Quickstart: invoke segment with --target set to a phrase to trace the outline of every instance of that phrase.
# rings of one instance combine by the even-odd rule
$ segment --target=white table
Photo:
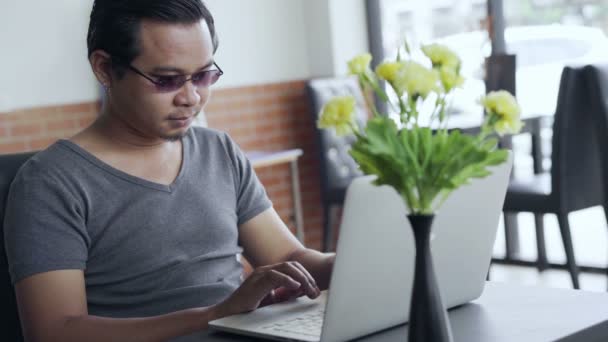
[[[301,149],[289,149],[291,150],[276,151],[272,152],[266,151],[253,151],[245,152],[253,167],[255,169],[287,163],[290,164],[291,179],[292,189],[293,207],[295,219],[296,235],[301,242],[304,242],[305,235],[304,230],[303,215],[301,201],[298,165],[298,159],[303,153]]]

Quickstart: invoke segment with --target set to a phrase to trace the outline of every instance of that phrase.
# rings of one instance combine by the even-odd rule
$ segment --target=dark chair
[[[598,145],[601,156],[603,156],[601,165],[602,169],[602,175],[604,175],[603,191],[604,195],[604,208],[606,217],[608,218],[608,128],[608,63],[585,66],[584,70],[589,90],[590,101],[589,105],[593,114],[597,136],[600,140]]]
[[[589,90],[582,68],[565,67],[562,73],[559,94],[553,126],[552,149],[551,159],[552,165],[549,173],[542,173],[522,179],[514,179],[509,186],[505,199],[504,212],[531,212],[536,215],[537,245],[539,256],[539,262],[546,262],[543,231],[543,214],[550,213],[557,215],[560,230],[567,260],[567,265],[574,288],[579,289],[578,268],[575,258],[568,219],[568,213],[594,206],[601,205],[607,208],[604,193],[604,180],[606,173],[601,170],[602,156],[600,152],[600,142],[594,117],[589,105]]]
[[[324,213],[323,222],[323,251],[329,251],[333,249],[334,231],[334,208],[343,204],[346,190],[353,178],[362,175],[357,165],[348,152],[355,139],[353,136],[338,137],[333,130],[316,129],[317,146],[320,159],[321,177],[321,194]],[[308,82],[307,88],[311,109],[315,124],[323,105],[334,96],[351,95],[356,98],[356,114],[358,126],[363,127],[369,116],[364,96],[355,77],[341,78],[315,79]]]
[[[5,341],[22,341],[23,339],[14,290],[9,276],[7,260],[4,245],[4,237],[3,230],[4,214],[9,187],[22,164],[36,153],[22,153],[18,154],[0,155],[0,293],[3,298],[1,307],[3,323],[2,336],[0,336],[0,340]]]

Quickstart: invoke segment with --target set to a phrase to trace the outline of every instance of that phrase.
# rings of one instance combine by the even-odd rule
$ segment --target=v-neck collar
[[[108,164],[72,141],[65,139],[61,139],[57,142],[62,146],[68,148],[99,168],[113,175],[131,183],[153,189],[169,193],[172,193],[178,186],[181,180],[184,176],[185,170],[189,162],[189,153],[187,153],[189,146],[189,136],[190,132],[181,138],[182,146],[182,155],[180,169],[176,177],[171,184],[168,185],[154,182],[143,178],[132,175],[116,168]]]

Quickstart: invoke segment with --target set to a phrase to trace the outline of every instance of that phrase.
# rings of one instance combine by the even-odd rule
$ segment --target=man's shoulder
[[[72,161],[74,157],[73,153],[60,140],[54,143],[45,149],[36,153],[22,165],[14,179],[29,179],[52,178],[70,171],[69,165],[74,165]]]
[[[214,138],[223,139],[227,134],[226,132],[211,128],[199,126],[192,126],[191,129],[192,136],[196,139],[203,139]]]
[[[196,126],[192,126],[190,132],[191,137],[197,146],[208,146],[214,148],[220,148],[224,149],[233,142],[232,141],[228,133],[220,130],[204,127]]]
[[[198,126],[191,129],[189,135],[191,141],[189,149],[190,153],[195,159],[202,160],[206,163],[210,163],[214,164],[227,166],[226,163],[230,163],[233,167],[237,163],[243,153],[238,145],[230,136],[227,132]]]

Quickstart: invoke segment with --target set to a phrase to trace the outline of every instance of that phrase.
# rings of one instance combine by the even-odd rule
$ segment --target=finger
[[[318,296],[316,288],[311,282],[309,278],[306,274],[308,274],[307,270],[302,270],[296,266],[297,262],[286,262],[279,265],[276,269],[288,275],[302,284],[307,295],[311,298],[315,298]]]
[[[304,295],[305,294],[301,287],[298,289],[290,289],[283,287],[281,287],[271,291],[260,303],[258,307],[261,307],[273,304],[289,301],[295,299]]]
[[[305,293],[303,289],[301,288],[294,290],[281,287],[282,288],[275,289],[273,295],[273,299],[275,303],[288,301],[302,296],[306,294]]]
[[[266,292],[271,292],[270,291],[280,287],[284,287],[296,289],[300,287],[302,283],[289,276],[288,274],[284,273],[277,269],[280,264],[258,267],[253,273],[247,280],[254,283],[261,284]]]
[[[279,271],[275,269],[272,269],[263,273],[262,277],[266,288],[265,290],[268,292],[277,288],[281,287],[285,287],[291,289],[297,289],[301,287],[302,283],[289,275]]]
[[[261,299],[258,306],[264,306],[276,303],[279,301],[275,293],[275,289],[280,288],[295,291],[301,288],[301,283],[286,275],[276,270],[269,269],[269,270],[262,272],[258,272],[253,276],[248,278],[249,281],[254,284],[254,288],[257,288],[256,292],[260,294]]]
[[[276,297],[275,292],[274,290],[271,290],[262,300],[259,305],[259,307],[261,307],[276,303],[277,302],[275,298]]]
[[[320,290],[317,284],[315,279],[301,263],[297,262],[295,262],[294,266],[298,267],[307,277],[310,283],[316,291],[318,296],[320,294]]]

